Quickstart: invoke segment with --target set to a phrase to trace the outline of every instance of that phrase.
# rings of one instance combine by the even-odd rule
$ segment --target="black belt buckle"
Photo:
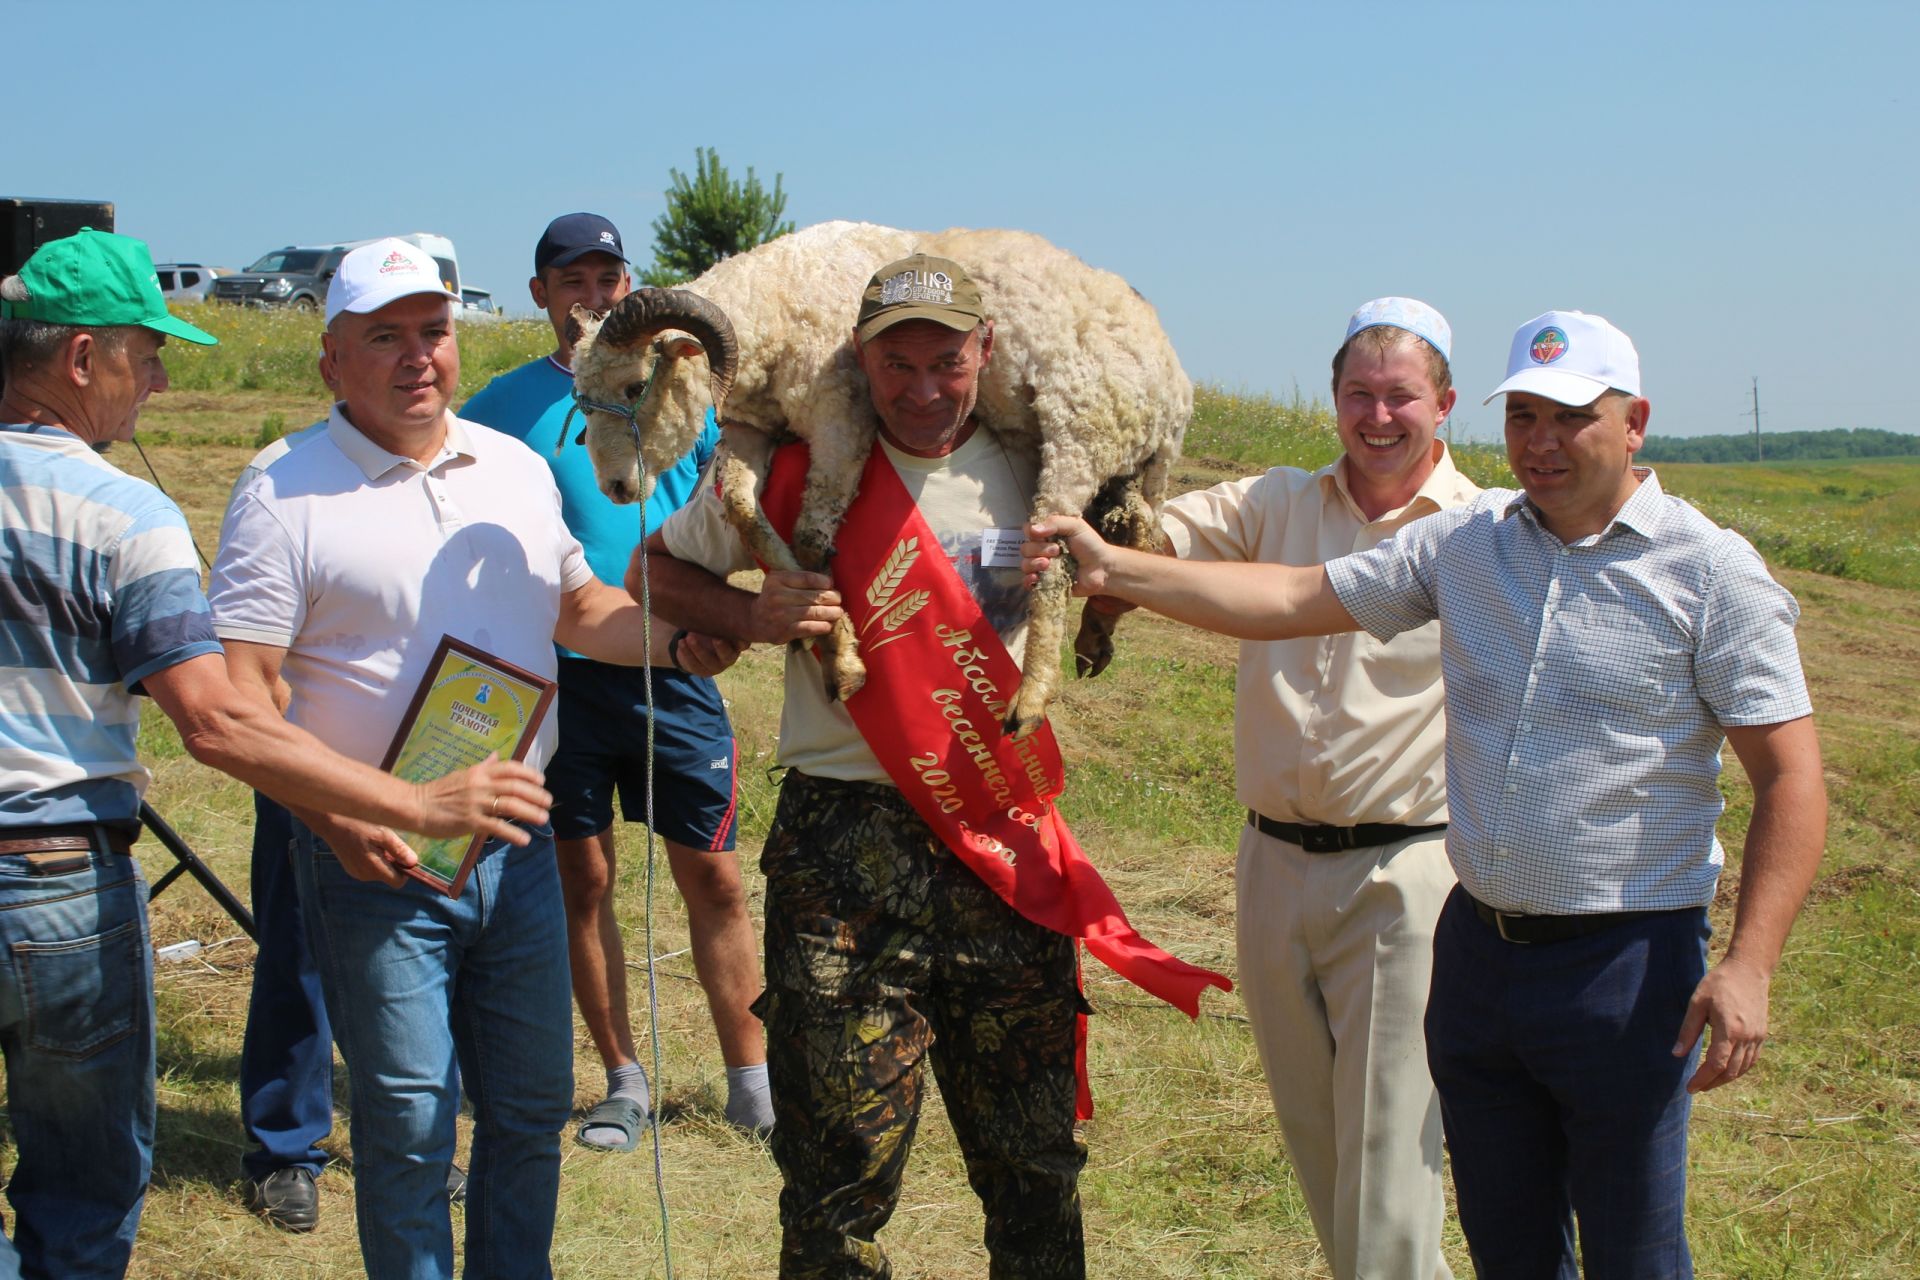
[[[1316,826],[1302,825],[1299,829],[1301,838],[1300,845],[1305,852],[1320,854],[1339,852],[1354,847],[1354,832],[1352,828],[1329,826]]]
[[[1490,906],[1467,894],[1467,898],[1474,912],[1484,923],[1493,927],[1501,940],[1514,945],[1533,945],[1538,939],[1509,931],[1508,925],[1510,921],[1517,923],[1539,918],[1516,913],[1503,912]]]

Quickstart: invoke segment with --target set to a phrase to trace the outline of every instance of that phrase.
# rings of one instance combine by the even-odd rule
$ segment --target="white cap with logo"
[[[1585,407],[1611,388],[1637,397],[1642,393],[1638,355],[1630,339],[1604,318],[1577,311],[1549,311],[1521,325],[1514,335],[1505,379],[1482,403],[1512,391],[1534,393],[1563,404]]]
[[[329,325],[342,312],[364,314],[376,311],[398,299],[420,293],[434,293],[458,302],[459,297],[444,286],[434,259],[417,246],[395,238],[384,238],[354,249],[343,257],[328,290],[325,315]]]

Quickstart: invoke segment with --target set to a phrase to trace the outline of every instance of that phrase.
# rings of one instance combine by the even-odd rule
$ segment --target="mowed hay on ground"
[[[1834,805],[1828,861],[1774,984],[1774,1037],[1755,1075],[1700,1099],[1693,1127],[1692,1235],[1701,1276],[1907,1277],[1920,1272],[1912,1206],[1920,1199],[1920,875],[1912,827],[1920,802],[1920,595],[1789,570],[1780,573],[1806,607],[1800,634],[1822,728]],[[1084,1183],[1091,1275],[1122,1277],[1325,1276],[1237,999],[1210,993],[1193,1023],[1089,963],[1095,1102]],[[1053,713],[1070,773],[1065,812],[1144,933],[1180,956],[1233,973],[1232,643],[1135,613],[1121,625],[1119,658],[1100,680],[1071,682]],[[238,1200],[237,1060],[253,948],[194,884],[183,880],[154,905],[155,943],[201,939],[201,955],[157,968],[160,1122],[155,1174],[132,1270],[136,1277],[295,1277],[357,1274],[347,1092],[341,1077],[334,1166],[321,1181],[322,1228],[310,1237],[287,1237],[251,1219]],[[687,955],[685,921],[660,859],[652,916],[659,977],[665,1172],[676,1276],[754,1277],[774,1273],[778,1178],[764,1147],[720,1123],[723,1071]],[[212,388],[156,398],[143,421],[171,438],[148,452],[211,555],[228,487],[273,414],[290,430],[318,417],[322,401],[298,387]],[[664,1276],[651,1155],[592,1153],[566,1143],[554,1267],[566,1277]],[[936,1095],[923,1122],[899,1211],[883,1236],[901,1277],[955,1278],[985,1275],[980,1216]],[[157,777],[150,799],[244,898],[252,812],[246,789],[185,759],[170,725],[149,711],[141,746]],[[1179,487],[1204,485],[1270,461],[1314,465],[1331,456],[1325,416],[1212,392],[1215,418],[1197,423],[1189,454],[1225,462],[1182,466]],[[741,740],[741,852],[756,926],[761,916],[757,853],[771,817],[781,652],[763,648],[722,678]],[[642,959],[646,904],[643,829],[623,827],[619,908],[631,962]],[[1732,883],[1751,798],[1729,754],[1725,839]],[[590,1106],[604,1082],[583,1032],[576,1036],[576,1102]],[[647,1026],[645,975],[629,969],[636,1027]],[[153,878],[172,862],[150,839],[139,855]],[[1471,1272],[1453,1222],[1446,1247],[1457,1275]],[[1732,902],[1723,893],[1714,950],[1723,950]],[[123,447],[111,457],[136,476],[141,460]],[[0,1129],[0,1164],[11,1164],[10,1135]]]

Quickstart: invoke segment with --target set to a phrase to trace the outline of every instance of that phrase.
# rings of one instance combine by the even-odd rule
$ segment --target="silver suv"
[[[329,246],[288,246],[268,253],[243,271],[214,280],[210,296],[215,301],[265,306],[287,306],[300,311],[317,311],[323,305],[328,286],[349,247],[337,245]]]

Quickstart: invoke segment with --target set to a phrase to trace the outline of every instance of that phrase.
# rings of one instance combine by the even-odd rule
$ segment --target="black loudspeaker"
[[[0,277],[15,274],[41,244],[71,235],[87,227],[103,231],[114,230],[114,206],[113,202],[60,199],[0,197]]]

